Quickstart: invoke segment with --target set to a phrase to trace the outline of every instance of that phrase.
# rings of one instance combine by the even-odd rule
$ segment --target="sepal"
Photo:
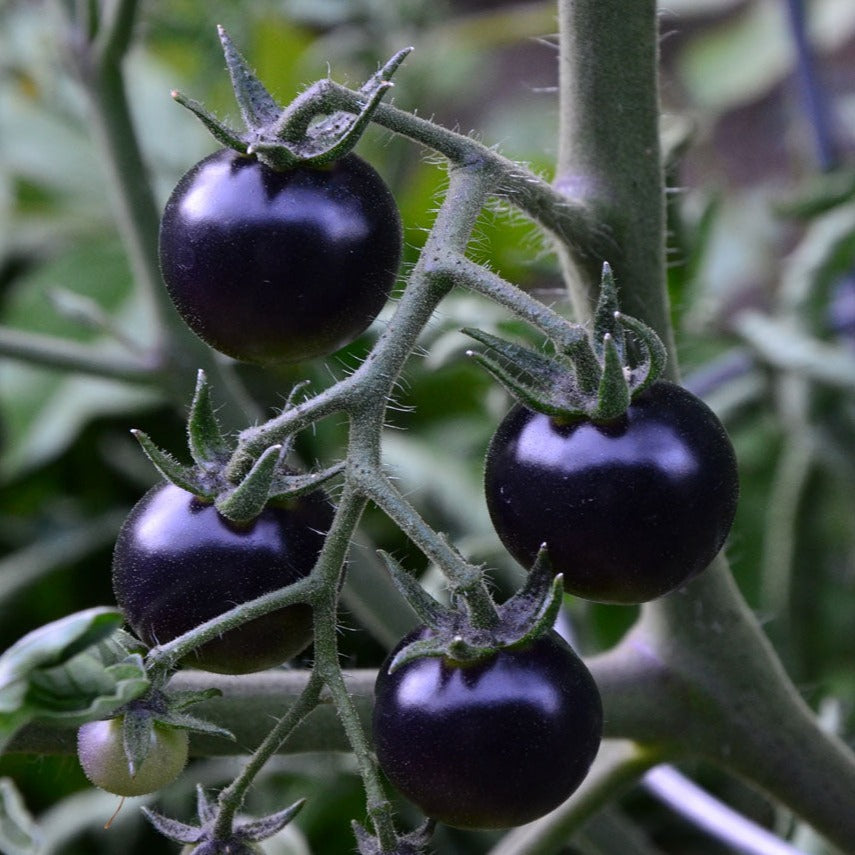
[[[253,460],[247,471],[233,473],[230,468],[235,449],[222,431],[216,416],[209,383],[203,371],[199,371],[194,396],[189,409],[187,428],[188,445],[193,465],[187,465],[154,443],[148,435],[138,430],[131,431],[154,466],[167,481],[207,502],[213,502],[221,515],[237,525],[244,525],[252,521],[270,504],[282,503],[318,488],[344,471],[344,461],[317,472],[295,473],[287,466],[286,459],[291,447],[290,442],[271,445]],[[291,406],[295,395],[304,384],[297,384],[286,402],[285,409]]]
[[[271,445],[257,459],[250,470],[237,486],[227,492],[220,493],[215,501],[216,508],[222,515],[238,524],[250,522],[260,514],[266,505],[277,468],[280,464],[283,449],[281,445]]]
[[[196,469],[181,463],[172,455],[155,444],[148,435],[141,431],[135,429],[130,432],[139,443],[143,451],[154,466],[165,480],[201,498],[211,499],[214,495],[206,481]]]
[[[460,664],[472,663],[485,659],[502,649],[527,644],[552,629],[563,599],[563,576],[554,574],[545,547],[540,551],[523,588],[503,604],[496,607],[498,619],[494,625],[487,627],[475,627],[465,606],[458,607],[453,600],[450,607],[441,604],[427,593],[413,576],[385,552],[381,555],[398,589],[431,632],[415,639],[400,649],[390,662],[388,668],[390,674],[408,663],[421,658],[442,658]]]
[[[245,126],[244,131],[237,131],[216,118],[200,103],[173,91],[173,98],[196,115],[221,144],[247,156],[253,156],[272,169],[283,171],[300,164],[318,167],[339,159],[353,149],[366,128],[384,95],[392,85],[390,79],[412,48],[397,51],[357,92],[336,91],[328,80],[321,80],[311,86],[286,107],[281,107],[251,69],[224,29],[217,27],[236,100]],[[319,114],[326,117],[317,121]]]
[[[115,713],[123,715],[123,744],[130,774],[132,778],[145,760],[152,744],[152,733],[156,724],[235,740],[231,732],[190,714],[185,711],[187,707],[222,694],[218,689],[195,691],[172,692],[153,687],[147,694],[134,700]]]
[[[321,471],[298,474],[290,473],[275,473],[270,488],[268,502],[272,504],[284,503],[299,496],[322,487],[325,483],[343,473],[346,467],[346,461],[341,461]]]
[[[376,837],[367,830],[358,821],[352,820],[351,825],[357,844],[358,855],[425,855],[434,832],[436,821],[429,819],[414,831],[402,836],[398,836],[395,849],[390,851],[382,846]]]
[[[385,564],[396,587],[403,597],[415,612],[421,621],[432,628],[441,625],[448,615],[448,609],[428,594],[415,577],[403,567],[391,555],[379,549],[378,553]]]
[[[208,468],[217,464],[222,465],[229,459],[230,449],[226,438],[222,431],[216,416],[211,395],[210,385],[204,371],[198,370],[197,381],[187,421],[188,446],[193,461],[201,468]]]
[[[487,353],[467,351],[468,355],[492,375],[518,401],[531,409],[558,417],[564,417],[574,407],[573,402],[574,389],[568,381],[570,377],[566,366],[554,359],[542,355],[528,348],[502,339],[477,329],[464,328],[462,332],[483,344],[501,356],[503,361],[496,360]],[[584,400],[580,395],[575,405],[579,408],[584,407]]]
[[[563,576],[554,572],[544,544],[539,551],[534,564],[527,576],[525,585],[510,599],[499,607],[500,620],[509,627],[513,627],[512,636],[517,638],[516,645],[524,645],[536,639],[554,627],[563,601]]]
[[[276,834],[291,822],[305,804],[305,799],[301,799],[285,809],[261,818],[238,822],[226,837],[216,837],[216,824],[219,814],[219,807],[216,801],[209,799],[203,788],[197,785],[197,807],[198,825],[192,825],[170,818],[144,807],[143,812],[148,820],[160,834],[178,843],[197,845],[194,851],[211,855],[248,855],[253,851],[251,844],[260,843]]]
[[[173,90],[171,96],[174,101],[191,112],[200,120],[215,139],[226,148],[234,150],[241,154],[247,155],[249,143],[244,139],[242,134],[219,120],[204,107],[200,102],[185,96],[177,90]]]
[[[467,352],[520,402],[530,409],[564,422],[570,422],[585,418],[600,423],[612,422],[624,414],[632,401],[663,373],[667,357],[665,346],[654,331],[640,320],[624,315],[619,311],[615,282],[609,264],[604,264],[600,294],[590,338],[579,325],[570,327],[576,334],[550,357],[481,331],[468,328],[461,330],[488,348],[488,352]],[[631,356],[627,333],[631,334],[637,352]]]
[[[235,46],[225,29],[218,25],[217,29],[235,95],[242,117],[247,128],[263,127],[275,122],[281,113],[281,109],[272,96],[256,76]]]

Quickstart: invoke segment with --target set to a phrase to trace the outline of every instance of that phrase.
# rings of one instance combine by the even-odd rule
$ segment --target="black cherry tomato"
[[[296,167],[280,172],[231,150],[221,150],[200,161],[182,177],[165,206],[161,224],[159,247],[162,274],[172,300],[187,325],[211,347],[236,359],[261,363],[292,362],[332,353],[357,338],[379,314],[395,281],[401,256],[402,228],[395,200],[376,170],[352,153],[323,168]]]
[[[516,405],[501,423],[490,443],[485,466],[485,492],[492,523],[506,548],[524,567],[531,567],[541,545],[545,542],[555,571],[563,574],[566,591],[592,600],[617,603],[645,602],[675,589],[704,569],[721,549],[732,525],[738,497],[738,474],[734,450],[719,419],[698,397],[681,387],[661,380],[641,394],[618,421],[599,425],[586,420],[565,424]]]
[[[334,512],[325,494],[320,490],[295,498],[288,507],[268,507],[252,523],[238,526],[226,520],[214,507],[173,484],[165,483],[152,488],[131,511],[118,534],[113,560],[113,584],[116,600],[132,630],[147,644],[153,645],[170,640],[237,605],[297,581],[312,571]],[[292,658],[310,643],[312,636],[312,614],[309,605],[294,604],[252,620],[199,647],[185,664],[216,672],[236,674],[262,670]]]
[[[380,669],[375,688],[373,735],[379,765],[394,786],[428,816],[458,828],[502,828],[530,822],[561,804],[582,782],[599,748],[602,725],[602,709],[598,689],[585,665],[559,636],[551,631],[524,647],[503,649],[483,661],[463,666],[437,657],[410,661],[389,675],[388,662]],[[389,657],[406,644],[431,631],[423,628],[404,638]]]

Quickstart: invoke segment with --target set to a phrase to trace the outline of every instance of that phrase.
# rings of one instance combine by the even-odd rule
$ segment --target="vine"
[[[235,819],[256,776],[274,754],[301,748],[294,731],[330,700],[342,724],[328,744],[352,750],[365,788],[372,831],[357,830],[360,851],[390,855],[424,851],[430,827],[411,835],[398,832],[365,729],[365,701],[370,698],[373,674],[343,675],[336,634],[338,600],[349,549],[367,503],[375,504],[443,574],[474,629],[493,630],[502,618],[480,568],[472,565],[421,517],[384,472],[381,437],[388,403],[426,325],[453,288],[470,289],[494,301],[543,334],[560,354],[579,350],[586,337],[604,261],[613,265],[625,311],[660,335],[669,356],[668,376],[679,377],[664,285],[664,190],[658,136],[656,4],[651,0],[630,4],[560,0],[561,133],[557,173],[552,184],[474,140],[378,100],[370,101],[370,120],[448,159],[448,186],[426,242],[392,316],[367,358],[353,373],[315,395],[289,404],[276,418],[242,430],[221,472],[229,483],[246,479],[262,456],[328,416],[343,413],[348,419],[348,441],[335,517],[311,574],[293,585],[238,606],[145,654],[144,671],[151,683],[198,689],[199,676],[172,672],[190,651],[247,621],[299,602],[313,607],[315,664],[309,673],[273,673],[242,678],[249,698],[279,696],[289,704],[234,781],[200,809],[200,823],[210,825],[210,840],[225,841],[240,831]],[[493,855],[551,852],[610,798],[660,762],[702,756],[762,787],[809,822],[844,851],[855,846],[855,815],[850,808],[855,785],[855,758],[844,742],[820,729],[790,681],[733,582],[725,557],[719,557],[707,571],[674,594],[643,606],[640,620],[616,647],[587,661],[603,696],[607,744],[584,785],[557,811],[514,833],[493,849]],[[196,345],[174,351],[153,253],[157,218],[125,101],[120,65],[133,27],[137,3],[124,0],[107,20],[78,22],[77,69],[91,99],[95,128],[121,211],[120,224],[148,312],[160,328],[149,354],[110,362],[39,339],[0,335],[0,350],[13,356],[143,382],[168,383],[175,398],[185,391],[188,362],[202,364],[228,402],[230,426],[235,426],[242,396],[220,363]],[[573,323],[466,256],[475,225],[486,202],[500,196],[543,228],[554,240],[578,323]],[[288,116],[305,130],[310,116],[342,112],[361,116],[368,110],[365,93],[327,81],[302,95]],[[220,710],[217,725],[232,730],[244,745],[248,726],[238,713]],[[609,109],[608,92],[632,92],[632,110]],[[158,818],[159,830],[182,841],[195,832]],[[36,727],[22,733],[17,744],[44,737]],[[205,686],[218,686],[218,678],[205,675]]]

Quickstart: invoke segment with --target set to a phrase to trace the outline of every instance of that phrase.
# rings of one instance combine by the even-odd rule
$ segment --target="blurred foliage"
[[[820,175],[795,75],[796,57],[781,4],[770,0],[673,0],[662,5],[663,129],[669,152],[669,282],[683,371],[726,421],[740,459],[742,498],[729,550],[738,582],[812,706],[834,698],[848,733],[855,723],[855,634],[855,309],[855,8],[850,0],[816,0],[808,6],[840,167]],[[215,146],[200,126],[168,98],[173,87],[205,102],[224,119],[235,113],[213,24],[223,23],[273,93],[283,101],[328,71],[337,81],[360,82],[400,46],[417,47],[395,78],[394,103],[468,132],[548,175],[556,148],[554,4],[420,0],[265,0],[253,3],[149,0],[126,69],[134,118],[160,204],[183,171]],[[136,426],[176,452],[183,447],[181,416],[157,390],[0,359],[0,652],[36,625],[110,601],[110,542],[123,514],[155,479],[127,432]],[[66,65],[66,43],[59,3],[7,0],[0,4],[0,324],[92,342],[104,336],[61,312],[62,291],[93,299],[130,336],[141,338],[131,272],[116,227],[101,163],[88,130],[85,101]],[[500,310],[467,292],[446,300],[410,365],[390,413],[386,449],[388,466],[436,529],[446,531],[466,555],[495,567],[496,586],[511,589],[521,572],[501,550],[487,518],[480,485],[483,450],[509,401],[464,356],[467,341],[455,331],[466,324],[526,334]],[[115,805],[110,797],[91,792],[72,758],[9,757],[0,760],[0,774],[14,779],[49,844],[57,854],[166,851],[129,803],[109,834],[99,830]],[[298,757],[278,759],[247,807],[260,812],[308,796],[290,852],[344,853],[353,847],[348,820],[364,816],[361,790],[347,757]],[[424,572],[426,584],[440,590],[423,559],[380,514],[368,512],[346,592],[342,650],[353,665],[373,666],[413,619],[382,578],[372,552],[378,544]],[[391,184],[405,218],[406,266],[413,264],[445,181],[441,167],[412,144],[371,128],[358,148]],[[567,308],[555,262],[532,226],[499,205],[485,213],[471,255],[563,311]],[[265,372],[250,366],[235,369],[263,415],[274,412],[295,382],[308,377],[317,390],[358,364],[392,307],[361,340],[326,361]],[[727,851],[638,791],[621,802],[621,817],[653,852],[720,853]],[[567,604],[575,640],[585,653],[608,647],[631,625],[635,610],[572,601]],[[228,762],[200,761],[158,800],[165,813],[191,814],[191,780],[215,786],[234,772]],[[787,825],[763,800],[707,769],[696,770],[703,781],[761,823]],[[299,438],[298,453],[307,464],[340,455],[344,425],[332,418]],[[438,830],[437,852],[483,852],[492,835]],[[617,852],[617,826],[598,824],[575,841],[579,852]],[[840,361],[839,382],[828,381],[829,354]],[[801,362],[791,359],[795,339],[807,343]]]

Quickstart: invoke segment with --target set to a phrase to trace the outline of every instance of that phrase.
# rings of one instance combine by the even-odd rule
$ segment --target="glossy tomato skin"
[[[123,796],[138,796],[157,791],[175,780],[184,768],[188,760],[189,740],[188,732],[160,724],[154,724],[148,754],[132,778],[123,746],[123,717],[113,719],[88,722],[78,729],[78,758],[85,774],[92,784],[108,792]]]
[[[714,413],[696,396],[679,386],[661,380],[642,393],[630,406],[624,417],[612,423],[596,425],[588,420],[562,425],[550,418],[517,405],[509,412],[492,438],[485,463],[485,492],[492,522],[505,547],[526,568],[533,564],[540,545],[546,543],[555,571],[563,573],[566,591],[592,600],[617,603],[644,602],[670,592],[704,569],[721,549],[731,527],[738,499],[738,474],[734,451],[726,432]]]
[[[460,666],[439,658],[426,658],[407,663],[390,675],[387,666],[395,652],[414,639],[430,632],[423,628],[403,639],[377,675],[373,720],[373,737],[379,765],[392,784],[428,816],[459,828],[503,828],[527,823],[548,812],[566,799],[583,780],[597,752],[602,731],[602,708],[598,689],[584,664],[558,635],[551,631],[523,648],[507,648],[478,663]]]
[[[268,507],[252,523],[239,527],[225,520],[214,506],[167,482],[151,489],[134,507],[120,530],[113,555],[113,584],[115,596],[128,624],[147,645],[166,642],[237,605],[299,580],[312,570],[332,519],[333,510],[322,490],[297,497],[289,507]],[[292,658],[310,643],[312,635],[312,614],[309,605],[295,604],[253,620],[198,648],[185,664],[220,673],[235,674],[264,670]]]
[[[394,284],[401,256],[402,228],[395,200],[376,170],[352,153],[323,168],[298,167],[276,172],[252,158],[224,149],[200,161],[181,178],[165,207],[161,223],[159,247],[161,271],[170,296],[187,325],[211,347],[236,359],[259,363],[292,362],[332,353],[359,337],[382,309]]]

